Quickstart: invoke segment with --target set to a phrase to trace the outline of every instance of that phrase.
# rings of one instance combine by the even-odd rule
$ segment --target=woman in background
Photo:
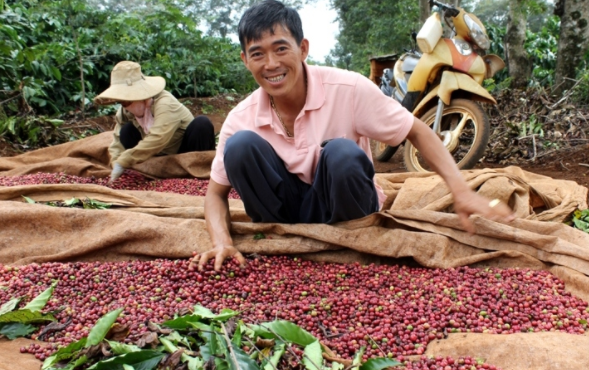
[[[166,155],[215,149],[215,137],[213,124],[207,116],[194,117],[191,112],[170,93],[164,90],[166,83],[164,78],[157,76],[149,77],[142,74],[140,64],[129,61],[122,61],[112,69],[110,87],[94,99],[95,103],[103,105],[117,103],[121,105],[115,116],[116,123],[113,141],[109,148],[111,171],[111,181],[118,179],[126,169],[137,163],[141,163],[156,155]]]

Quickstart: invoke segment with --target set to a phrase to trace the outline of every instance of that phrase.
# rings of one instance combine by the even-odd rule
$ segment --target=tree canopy
[[[461,6],[466,10],[474,13],[484,24],[503,27],[506,27],[510,4],[510,0],[463,0]],[[554,5],[552,1],[544,0],[525,0],[524,4],[526,8],[528,28],[537,33],[545,23],[546,18],[550,17],[554,11]]]
[[[244,10],[257,0],[0,0],[0,118],[18,113],[32,112],[48,114],[86,108],[94,96],[108,86],[110,69],[122,59],[140,62],[146,75],[159,75],[166,78],[168,89],[178,97],[207,96],[233,91],[247,93],[257,86],[239,58],[239,45],[229,36],[234,34],[237,21]],[[369,56],[398,53],[412,47],[411,33],[420,29],[420,0],[328,0],[337,14],[340,30],[336,44],[325,64],[369,74]],[[533,62],[532,82],[550,85],[554,80],[560,26],[559,17],[549,15],[554,6],[550,0],[524,0],[528,25],[523,46]],[[481,18],[486,25],[492,40],[492,51],[505,58],[504,41],[508,0],[463,0],[462,5]],[[318,0],[288,0],[287,5],[298,7]],[[503,71],[498,77],[504,79],[508,76]]]
[[[411,44],[411,31],[417,32],[421,26],[419,22],[419,1],[401,0],[397,1],[379,0],[330,0],[333,8],[337,11],[340,30],[337,40],[338,44],[331,53],[331,62],[338,67],[368,73],[368,58],[373,55],[389,54],[393,52],[400,52],[405,48],[409,48]]]

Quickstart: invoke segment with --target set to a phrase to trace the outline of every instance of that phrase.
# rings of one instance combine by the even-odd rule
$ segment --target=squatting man
[[[431,167],[444,179],[454,199],[454,209],[464,229],[474,234],[475,228],[469,216],[475,213],[491,220],[510,222],[515,216],[506,204],[489,200],[471,190],[463,178],[452,157],[432,130],[394,100],[384,95],[373,82],[358,73],[327,67],[306,65],[305,60],[309,52],[309,42],[303,35],[301,20],[297,11],[275,0],[268,0],[256,4],[245,11],[238,26],[242,60],[260,87],[231,111],[223,124],[211,171],[211,177],[205,200],[205,219],[214,249],[195,256],[189,267],[202,269],[209,259],[215,258],[214,268],[219,271],[225,258],[234,257],[244,266],[245,258],[232,244],[228,195],[233,186],[243,201],[246,212],[253,222],[278,223],[333,223],[360,218],[380,210],[386,197],[374,180],[375,172],[372,161],[369,141],[371,137],[394,147],[407,138],[416,147]]]

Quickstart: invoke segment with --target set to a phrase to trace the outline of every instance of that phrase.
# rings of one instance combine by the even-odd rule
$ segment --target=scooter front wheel
[[[490,131],[488,117],[479,105],[472,100],[464,99],[455,99],[444,109],[441,124],[441,138],[444,145],[449,151],[460,169],[468,169],[473,168],[485,152],[489,139]],[[408,140],[404,146],[404,163],[408,172],[425,172],[432,171],[420,153]],[[437,107],[433,107],[420,118],[423,122],[430,126],[434,124]]]

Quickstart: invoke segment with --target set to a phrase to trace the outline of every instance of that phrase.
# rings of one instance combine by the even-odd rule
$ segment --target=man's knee
[[[330,172],[344,176],[348,175],[352,172],[359,171],[366,172],[372,172],[372,175],[369,173],[366,174],[372,176],[374,171],[372,163],[365,153],[354,141],[347,139],[340,138],[338,139],[334,139],[328,142],[323,149],[322,156],[325,161],[325,165]]]
[[[242,156],[250,153],[253,148],[259,147],[263,143],[267,143],[260,136],[252,131],[245,130],[237,132],[227,139],[224,150],[224,155],[225,157],[229,155]]]
[[[264,156],[264,150],[270,148],[270,144],[262,138],[256,133],[246,130],[237,132],[227,139],[224,150],[224,163],[227,171],[232,171],[242,167],[243,166],[251,166],[258,162],[259,158]]]

